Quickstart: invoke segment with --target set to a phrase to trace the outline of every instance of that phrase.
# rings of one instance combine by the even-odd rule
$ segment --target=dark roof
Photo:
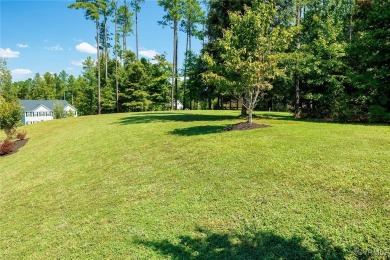
[[[58,103],[64,106],[64,107],[69,105],[70,106],[75,109],[74,107],[69,104],[66,100],[20,100],[20,104],[23,106],[25,111],[32,111],[41,105],[42,105],[50,109],[52,111],[56,103]]]

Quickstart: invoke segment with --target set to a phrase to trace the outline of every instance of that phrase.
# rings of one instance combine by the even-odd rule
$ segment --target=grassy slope
[[[98,258],[102,257],[157,258],[165,257],[182,258],[194,257],[207,258],[239,257],[256,258],[351,258],[370,255],[377,257],[389,251],[390,231],[390,131],[388,126],[371,126],[294,121],[287,118],[255,120],[273,127],[247,131],[221,132],[222,127],[239,121],[235,111],[174,112],[106,115],[57,120],[24,127],[30,140],[18,153],[0,158],[0,258],[30,257],[35,258]]]

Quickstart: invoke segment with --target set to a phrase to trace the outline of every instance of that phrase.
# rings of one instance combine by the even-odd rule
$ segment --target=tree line
[[[115,59],[109,59],[107,63],[107,74],[106,76],[105,65],[102,61],[99,65],[102,72],[100,96],[101,113],[110,113],[117,112],[117,104],[119,104],[119,112],[159,110],[165,110],[169,109],[169,97],[170,89],[169,80],[171,76],[171,64],[167,62],[164,55],[157,56],[153,63],[144,58],[137,60],[135,53],[127,50],[124,59],[123,64],[117,63]],[[69,75],[63,70],[58,74],[52,74],[48,72],[42,75],[38,73],[32,78],[22,81],[12,83],[4,86],[2,95],[8,100],[23,99],[27,99],[68,100],[71,104],[77,108],[80,115],[86,115],[97,114],[98,110],[98,90],[97,88],[98,80],[97,76],[98,72],[97,63],[89,56],[83,63],[83,69],[81,74],[77,77]],[[118,102],[116,102],[116,87],[118,87]]]
[[[76,78],[65,73],[39,75],[25,81],[6,84],[2,82],[2,95],[16,98],[48,98],[67,99],[84,114],[173,109],[177,108],[175,101],[181,100],[185,109],[216,109],[225,107],[226,102],[241,102],[244,114],[255,109],[292,110],[296,117],[325,118],[344,121],[390,122],[390,44],[390,1],[372,0],[211,0],[206,1],[158,0],[166,14],[159,23],[163,26],[170,26],[173,30],[173,59],[169,63],[162,54],[152,63],[145,59],[139,59],[137,46],[135,53],[127,50],[127,40],[135,21],[136,43],[138,47],[138,22],[137,15],[141,10],[142,1],[123,2],[102,0],[81,0],[71,4],[70,8],[83,9],[86,18],[96,24],[97,60],[88,59],[83,62],[83,74]],[[180,67],[177,60],[178,30],[186,32],[185,59]],[[200,53],[193,53],[190,40],[194,38],[200,39],[204,45]]]
[[[258,1],[252,0],[222,1],[210,1],[210,10],[208,14],[208,41],[199,60],[194,63],[196,76],[190,87],[194,92],[199,91],[199,87],[208,91],[209,100],[218,99],[241,98],[246,109],[274,109],[279,107],[293,111],[296,118],[308,117],[313,118],[325,118],[343,121],[390,121],[390,47],[389,43],[390,33],[390,1],[370,0],[297,0],[293,1],[283,0],[268,0]]]

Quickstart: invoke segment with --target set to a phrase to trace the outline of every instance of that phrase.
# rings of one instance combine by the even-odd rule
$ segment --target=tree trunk
[[[175,108],[177,111],[178,107],[178,77],[177,79],[178,75],[178,21],[176,22],[175,39]]]
[[[273,110],[273,100],[272,95],[268,101],[268,110],[271,111]]]
[[[253,109],[252,108],[248,108],[248,118],[247,122],[251,124],[252,124],[252,119]]]
[[[172,77],[171,96],[171,110],[173,110],[178,107],[174,104],[178,104],[175,102],[175,98],[176,74],[176,57],[177,49],[176,40],[178,23],[175,19],[174,23],[174,27],[173,44],[173,60],[172,73]]]
[[[123,36],[122,34],[123,40],[122,38],[123,42],[123,49],[122,47],[123,51],[124,56],[125,55],[127,48],[126,35],[127,37],[127,24],[128,20],[127,22],[128,17],[127,10],[128,10],[127,7],[127,2],[128,1],[124,0],[124,4],[126,8],[125,11],[125,20],[123,25],[125,28],[123,30]]]
[[[123,50],[123,54],[124,56],[127,50],[126,35],[125,31],[122,36],[123,38],[123,44],[122,42]]]
[[[97,51],[97,58],[98,76],[98,114],[101,114],[101,99],[100,82],[100,76],[101,78],[100,71],[100,51],[99,34],[99,22],[100,21],[96,20],[96,33]]]
[[[105,59],[105,71],[106,87],[108,83],[108,49],[107,44],[108,40],[107,29],[107,24],[106,26],[107,20],[106,16],[105,14],[104,21],[104,41]]]
[[[138,12],[139,11],[135,10],[135,14],[136,30],[136,55],[137,61],[139,60],[139,56],[138,41]]]
[[[118,80],[118,48],[117,48],[119,40],[117,37],[117,3],[115,2],[115,40],[115,71],[116,89],[116,112],[119,113],[119,97]]]
[[[189,41],[190,33],[189,29],[187,29],[186,46],[185,55],[184,72],[184,76],[183,93],[183,109],[187,108],[186,107],[186,83],[187,77],[186,79],[187,73],[187,65],[188,59],[189,45]]]
[[[300,35],[298,34],[296,46],[297,50],[296,66],[295,79],[295,111],[294,115],[296,119],[301,117],[301,107],[300,102],[301,104],[300,95],[300,83],[299,64],[299,58],[300,40]],[[298,3],[296,9],[296,26],[299,27],[301,22],[301,5],[302,4]]]
[[[242,97],[242,103],[241,116],[243,117],[247,116],[247,110],[245,106],[244,107],[245,97],[245,93]],[[238,109],[238,104],[237,107]]]

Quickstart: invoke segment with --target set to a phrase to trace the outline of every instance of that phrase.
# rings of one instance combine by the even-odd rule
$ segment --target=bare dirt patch
[[[233,131],[248,130],[252,129],[263,128],[270,127],[270,125],[265,124],[251,123],[245,122],[242,122],[228,126],[223,130],[228,131]]]
[[[29,139],[26,139],[22,140],[16,140],[14,143],[14,149],[13,153],[15,153],[21,148],[24,146],[25,146]]]

